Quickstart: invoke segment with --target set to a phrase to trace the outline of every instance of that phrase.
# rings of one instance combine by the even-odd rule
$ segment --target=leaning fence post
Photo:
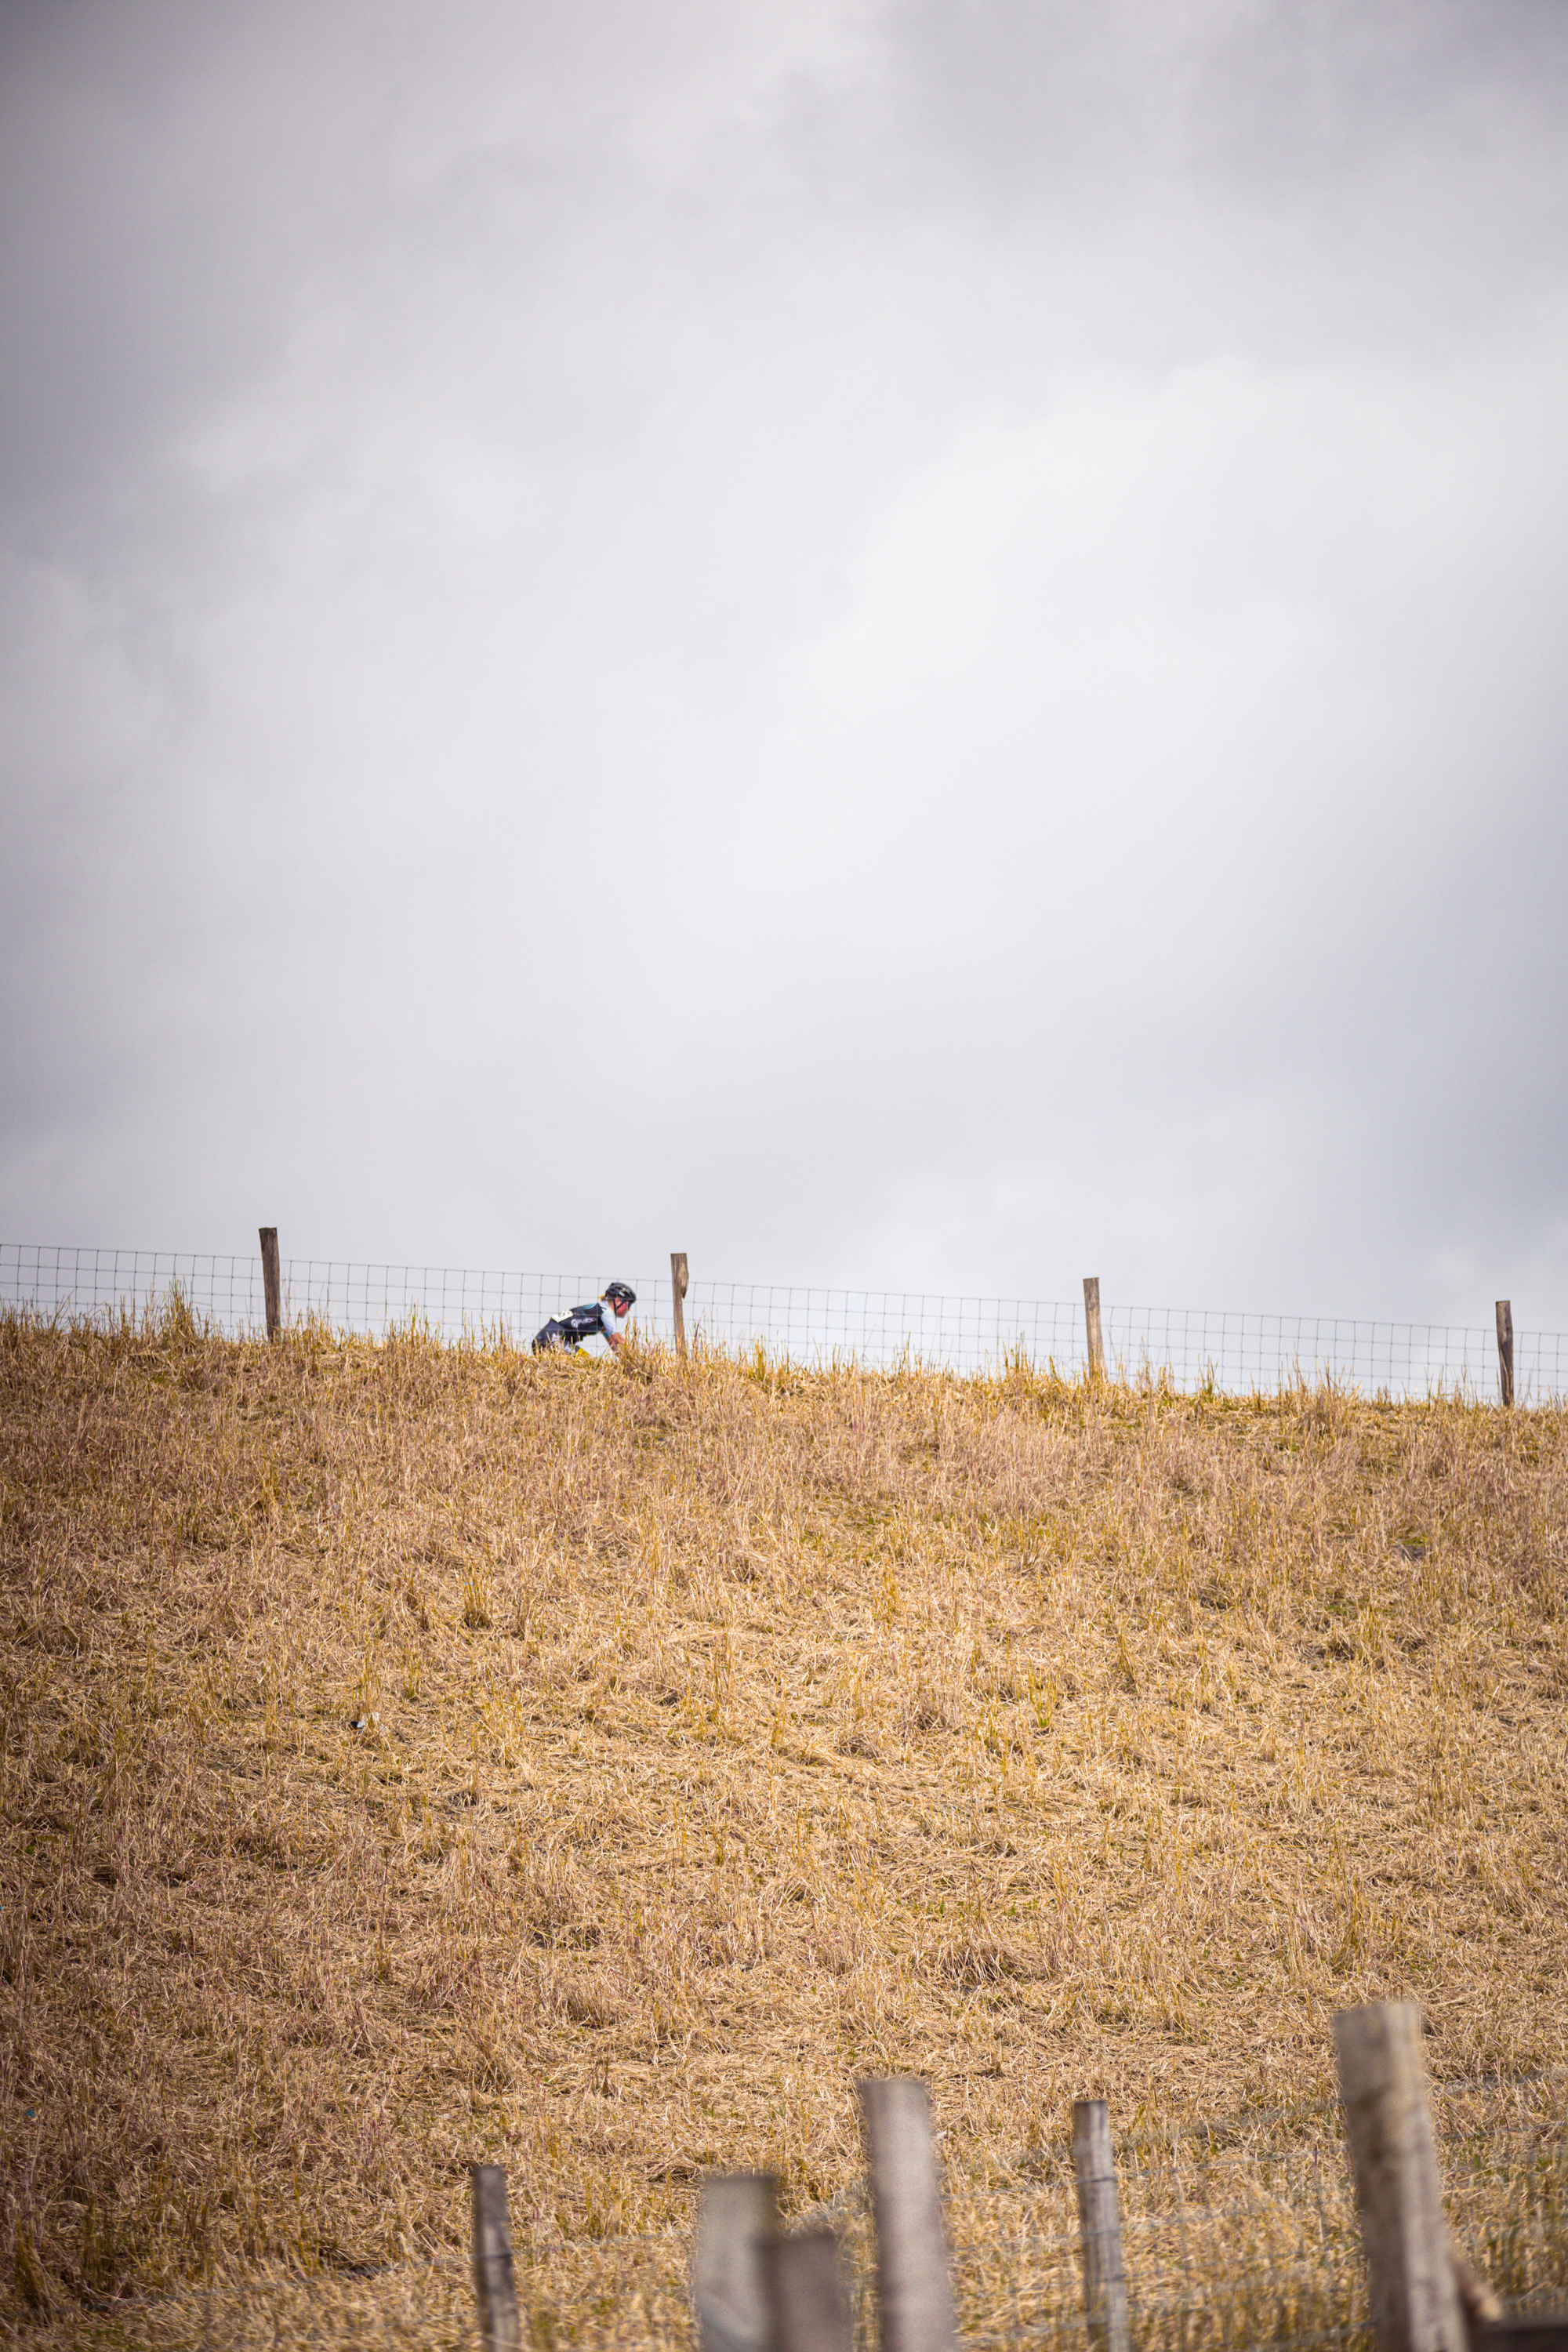
[[[686,1253],[672,1252],[670,1257],[676,1349],[679,1358],[684,1362],[687,1355],[687,1344],[684,1328],[683,1301],[688,1290],[688,1260]]]
[[[281,1325],[281,1310],[278,1232],[276,1227],[260,1227],[259,1234],[264,1285],[266,1328],[268,1339],[272,1340],[279,1335]]]
[[[1084,1277],[1083,1281],[1089,1375],[1093,1381],[1100,1381],[1104,1374],[1104,1360],[1099,1276]]]
[[[1129,2321],[1117,2185],[1106,2101],[1079,2100],[1072,2106],[1072,2152],[1080,2221],[1086,2313],[1089,2340],[1098,2352],[1129,2352]]]
[[[787,2236],[775,2235],[760,2241],[760,2253],[772,2321],[771,2352],[851,2352],[851,2325],[837,2240],[830,2227]]]
[[[483,2352],[521,2352],[521,2334],[508,2215],[507,2179],[504,2168],[494,2165],[475,2165],[470,2168],[472,2189],[472,2263]]]
[[[1513,1332],[1510,1300],[1502,1299],[1496,1302],[1496,1331],[1499,1358],[1501,1401],[1504,1407],[1511,1407],[1514,1402],[1514,1362]]]
[[[1367,2262],[1373,2324],[1386,2352],[1465,2352],[1466,2337],[1440,2188],[1436,2147],[1420,2053],[1420,2021],[1415,2004],[1390,2002],[1338,2012],[1332,2020],[1345,2127]]]
[[[877,2270],[883,2352],[954,2352],[955,2328],[935,2154],[926,2086],[918,2077],[863,2078],[857,2085],[867,2148],[877,2242]]]
[[[709,2177],[701,2186],[693,2255],[692,2294],[701,2352],[771,2352],[772,2333],[767,2289],[763,2275],[762,2246],[777,2230],[777,2177],[770,2173],[739,2172]]]

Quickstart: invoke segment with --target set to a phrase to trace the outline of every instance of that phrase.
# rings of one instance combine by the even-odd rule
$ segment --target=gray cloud
[[[1120,1295],[1480,1317],[1500,1287],[1568,1325],[1558,1058],[1568,511],[1563,15],[1547,7],[1046,7],[504,10],[334,5],[251,19],[164,5],[12,12],[0,42],[0,328],[25,359],[0,393],[0,770],[5,1022],[0,1224],[20,1233],[239,1247],[264,1213],[301,1249],[545,1265],[652,1260],[679,1239],[707,1271],[1061,1292],[1092,1262]]]

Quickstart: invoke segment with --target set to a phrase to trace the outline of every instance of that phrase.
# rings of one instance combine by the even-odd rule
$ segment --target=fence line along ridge
[[[597,1293],[610,1274],[623,1274],[637,1289],[638,1329],[677,1349],[704,1341],[809,1364],[849,1357],[872,1369],[908,1360],[961,1373],[991,1370],[1017,1357],[1072,1378],[1089,1373],[1099,1358],[1109,1372],[1168,1378],[1178,1390],[1271,1391],[1299,1376],[1401,1399],[1441,1391],[1496,1398],[1526,1405],[1561,1402],[1568,1393],[1568,1334],[1515,1330],[1509,1301],[1498,1301],[1496,1328],[1215,1309],[1104,1305],[1092,1276],[1081,1301],[690,1279],[684,1253],[672,1254],[669,1271],[639,1276],[616,1264],[578,1275],[276,1256],[276,1228],[263,1228],[268,1243],[254,1255],[0,1243],[0,1307],[98,1321],[146,1311],[177,1287],[196,1318],[223,1334],[259,1336],[268,1326],[268,1278],[276,1278],[278,1318],[319,1318],[333,1327],[374,1337],[415,1317],[445,1339],[500,1334],[521,1345],[549,1318]]]

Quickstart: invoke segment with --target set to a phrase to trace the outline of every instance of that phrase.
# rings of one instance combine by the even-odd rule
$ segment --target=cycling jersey
[[[553,1349],[580,1349],[585,1340],[602,1335],[613,1347],[618,1345],[625,1329],[624,1318],[617,1318],[613,1306],[605,1299],[576,1306],[566,1314],[547,1322],[533,1338],[532,1353],[545,1353]]]

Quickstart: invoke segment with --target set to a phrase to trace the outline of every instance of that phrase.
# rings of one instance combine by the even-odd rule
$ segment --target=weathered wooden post
[[[1514,1402],[1514,1360],[1513,1332],[1510,1300],[1503,1299],[1496,1302],[1496,1331],[1499,1358],[1501,1402],[1505,1408],[1512,1406]]]
[[[772,2174],[742,2172],[711,2176],[703,2182],[700,2200],[692,2268],[692,2297],[702,2352],[772,2352],[772,2319],[761,2248],[777,2233],[777,2177]]]
[[[1089,1375],[1093,1381],[1100,1381],[1104,1378],[1104,1359],[1099,1276],[1084,1277],[1083,1284]]]
[[[1420,2045],[1420,2020],[1415,2004],[1389,2002],[1338,2012],[1333,2026],[1345,2128],[1367,2262],[1373,2323],[1385,2352],[1466,2352],[1467,2337],[1443,2203]]]
[[[772,2352],[851,2352],[851,2322],[837,2236],[829,2227],[791,2235],[764,2238],[760,2246],[765,2288],[772,2317]]]
[[[278,1338],[281,1328],[281,1308],[278,1232],[276,1227],[261,1227],[259,1233],[263,1275],[267,1337],[269,1341]]]
[[[492,2165],[475,2165],[470,2168],[472,2192],[472,2263],[483,2352],[521,2352],[521,2333],[508,2214],[507,2179],[504,2168]]]
[[[955,2352],[955,2326],[936,2162],[926,2087],[917,2077],[864,2078],[857,2085],[868,2156],[876,2236],[882,2352]]]
[[[1080,2221],[1086,2315],[1089,2342],[1095,2352],[1130,2352],[1129,2320],[1118,2193],[1106,2101],[1079,2100],[1072,2107],[1072,2153]]]
[[[686,1253],[672,1252],[670,1257],[676,1347],[679,1359],[685,1362],[687,1356],[687,1345],[684,1326],[683,1303],[688,1288],[688,1261]]]

